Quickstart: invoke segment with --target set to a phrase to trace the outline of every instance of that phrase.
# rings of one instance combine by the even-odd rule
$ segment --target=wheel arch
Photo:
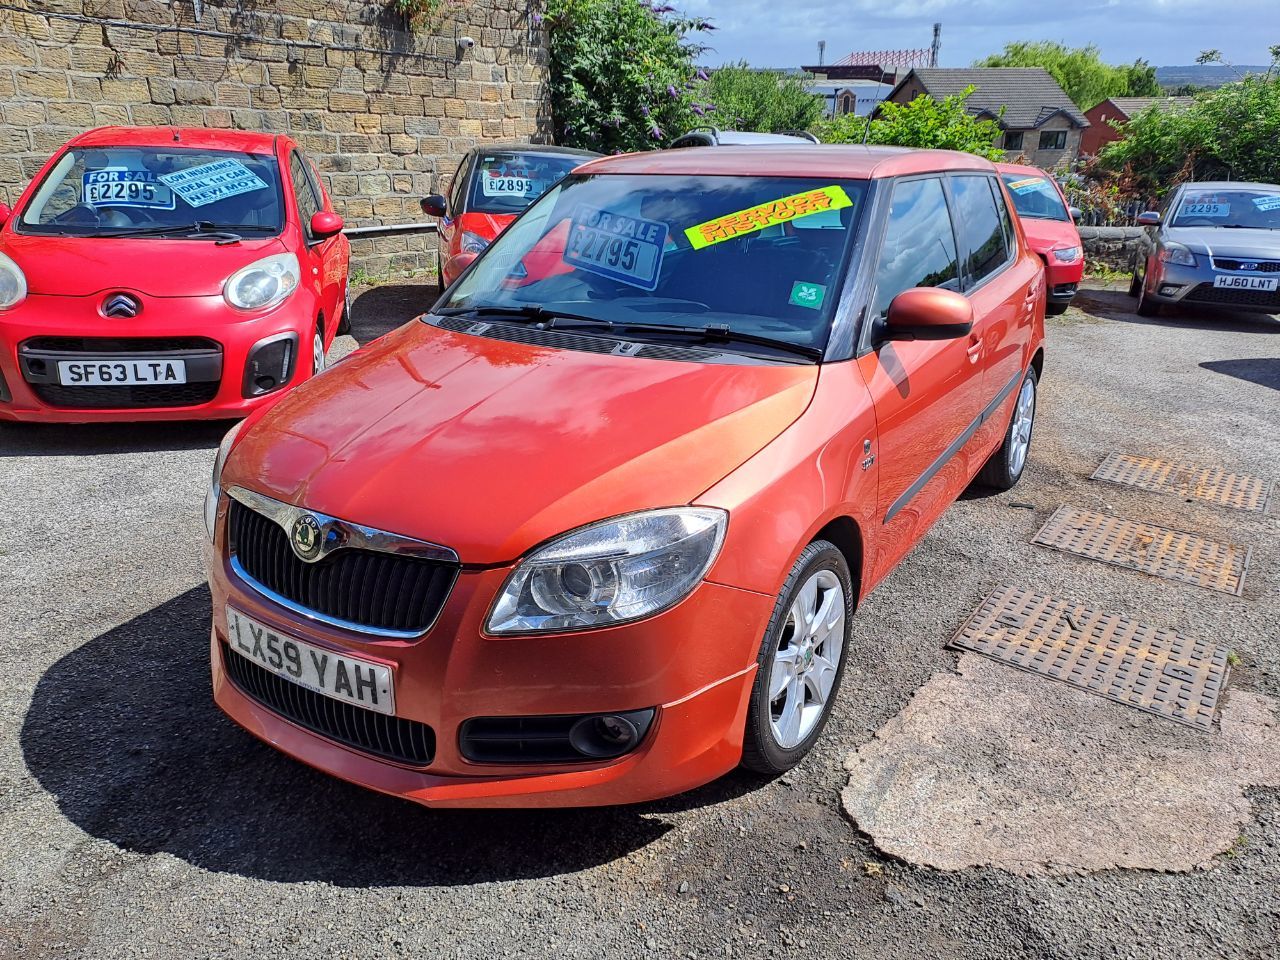
[[[1038,346],[1031,359],[1030,364],[1031,368],[1035,370],[1037,380],[1042,379],[1044,362],[1044,350],[1043,345]]]
[[[823,540],[830,542],[840,550],[848,565],[856,593],[853,602],[856,609],[862,597],[865,550],[862,533],[855,519],[847,515],[840,515],[829,520],[815,532],[808,542]]]

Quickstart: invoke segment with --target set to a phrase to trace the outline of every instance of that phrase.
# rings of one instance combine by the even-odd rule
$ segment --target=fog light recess
[[[643,740],[652,725],[656,710],[650,708],[636,711],[579,715],[471,718],[462,725],[459,736],[460,753],[468,760],[479,763],[565,763],[616,759],[634,750]]]
[[[247,356],[245,365],[242,395],[247,398],[265,395],[287,384],[293,375],[296,362],[298,336],[294,333],[286,333],[261,340],[252,347]]]

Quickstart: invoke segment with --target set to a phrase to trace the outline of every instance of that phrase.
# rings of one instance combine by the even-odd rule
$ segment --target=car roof
[[[166,126],[112,126],[90,130],[72,139],[69,145],[82,146],[180,146],[229,150],[261,154],[271,154],[275,152],[276,135],[252,131],[225,130]]]
[[[470,152],[475,153],[498,152],[511,152],[526,153],[538,155],[553,155],[576,156],[586,158],[602,157],[600,153],[588,150],[547,144],[535,144],[527,142],[506,142],[477,144]]]
[[[674,148],[682,148],[701,145],[716,145],[720,146],[739,145],[784,144],[814,144],[818,142],[816,138],[787,133],[777,133],[746,131],[723,130],[713,127],[699,127],[680,136],[670,145]]]
[[[1043,177],[1047,179],[1052,179],[1051,175],[1042,169],[1037,167],[1026,164],[1022,164],[1001,162],[996,162],[994,165],[999,172],[1003,174],[1007,173],[1014,174],[1024,174]]]
[[[955,170],[995,171],[992,163],[975,155],[952,151],[854,145],[817,145],[806,142],[802,144],[700,147],[634,153],[591,160],[575,169],[577,173],[606,174],[662,174],[732,176],[829,177],[844,179],[869,179],[911,174]]]
[[[1199,190],[1212,189],[1228,191],[1242,188],[1256,190],[1280,192],[1280,184],[1274,184],[1245,181],[1189,181],[1182,184],[1182,188]]]

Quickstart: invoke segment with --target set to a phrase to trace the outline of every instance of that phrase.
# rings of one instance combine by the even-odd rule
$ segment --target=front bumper
[[[302,297],[296,296],[262,315],[241,316],[227,306],[221,297],[153,298],[134,293],[144,306],[139,316],[131,320],[105,319],[96,312],[100,298],[32,295],[17,307],[0,315],[0,420],[61,423],[242,418],[308,376],[312,313]],[[86,358],[141,356],[185,360],[190,382],[179,388],[76,387],[59,385],[55,372],[57,359],[71,359],[78,354]],[[263,339],[290,333],[299,339],[291,379],[270,393],[255,397],[244,397],[244,369],[249,352]]]
[[[612,628],[546,636],[493,638],[483,635],[482,621],[511,569],[462,570],[434,627],[415,640],[383,640],[319,623],[290,612],[243,584],[222,557],[209,553],[213,607],[211,653],[214,698],[219,707],[248,732],[304,763],[356,784],[430,806],[554,807],[632,803],[678,793],[711,781],[734,768],[740,760],[746,713],[760,639],[773,607],[772,597],[705,582],[679,605],[651,619]],[[387,665],[394,676],[396,715],[431,727],[435,746],[430,762],[418,769],[380,758],[310,730],[277,714],[232,681],[224,666],[227,631],[225,608],[228,603],[273,629],[315,645]],[[652,726],[635,750],[615,760],[536,764],[484,764],[466,760],[459,746],[461,724],[475,717],[521,717],[618,712],[657,707]]]
[[[1214,287],[1215,278],[1220,276],[1249,277],[1280,280],[1280,273],[1270,273],[1216,270],[1206,257],[1197,253],[1197,265],[1188,266],[1157,261],[1145,280],[1147,297],[1155,302],[1166,304],[1223,308],[1272,314],[1280,312],[1280,282],[1276,282],[1277,290],[1261,291]]]
[[[1083,257],[1072,263],[1063,263],[1056,261],[1050,252],[1046,266],[1047,299],[1050,303],[1067,305],[1076,294],[1083,275],[1084,262]]]

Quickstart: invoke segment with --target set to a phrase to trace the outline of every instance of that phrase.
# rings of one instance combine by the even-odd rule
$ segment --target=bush
[[[907,104],[888,102],[881,103],[874,118],[869,124],[865,118],[847,114],[817,124],[814,130],[825,143],[862,143],[868,143],[924,148],[956,150],[971,153],[993,160],[1001,159],[1004,153],[994,145],[1002,130],[994,120],[976,118],[967,112],[965,104],[976,88],[971,86],[961,93],[936,100],[922,94]]]
[[[1130,171],[1145,188],[1161,193],[1182,181],[1227,179],[1280,182],[1280,151],[1275,150],[1280,138],[1280,73],[1272,71],[1262,75],[1252,75],[1199,96],[1191,106],[1180,110],[1147,109],[1124,125],[1122,138],[1103,147],[1097,160],[1102,168],[1113,172]]]
[[[776,72],[750,69],[745,60],[713,70],[703,92],[714,112],[714,124],[723,128],[743,131],[774,132],[790,130],[806,130],[822,118],[824,106],[822,98],[808,92],[806,86],[814,77],[806,74],[784,74]]]
[[[665,144],[705,116],[706,107],[693,96],[703,85],[694,61],[706,48],[690,38],[713,27],[704,19],[675,15],[669,6],[653,6],[640,0],[549,0],[545,18],[550,44],[550,91],[553,133],[557,143],[604,152],[635,151]]]

